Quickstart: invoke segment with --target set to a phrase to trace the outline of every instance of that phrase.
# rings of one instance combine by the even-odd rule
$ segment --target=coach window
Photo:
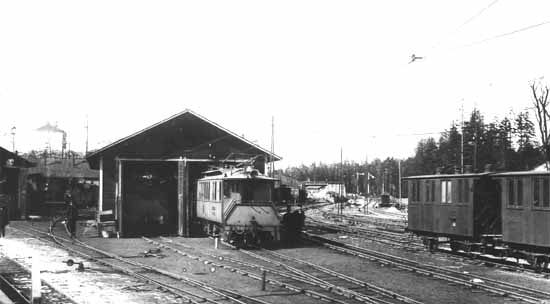
[[[415,180],[411,182],[411,200],[414,202],[420,202],[420,181],[416,180]]]
[[[523,193],[523,186],[522,179],[509,179],[508,182],[508,206],[513,207],[522,207]]]
[[[469,180],[467,179],[461,179],[459,180],[458,181],[458,203],[468,203],[469,201]]]
[[[431,188],[430,190],[431,186],[430,181],[425,181],[425,201],[427,202],[431,202],[431,196],[430,198]]]
[[[533,207],[538,208],[550,208],[550,186],[548,177],[537,177],[533,179]]]
[[[432,180],[431,183],[431,201],[434,202],[435,202],[435,187],[436,183],[435,180]]]
[[[445,181],[441,181],[441,202],[444,203],[452,203],[452,184],[450,180],[443,180]]]

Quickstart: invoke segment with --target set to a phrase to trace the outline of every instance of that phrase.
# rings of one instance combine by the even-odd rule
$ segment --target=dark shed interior
[[[98,204],[98,221],[112,223],[123,236],[150,234],[170,234],[176,232],[180,235],[191,235],[192,220],[195,215],[195,202],[196,180],[211,166],[221,166],[235,164],[253,158],[255,168],[264,172],[266,162],[280,160],[279,157],[207,119],[189,110],[180,113],[111,144],[88,155],[87,159],[91,168],[100,170],[100,194]]]

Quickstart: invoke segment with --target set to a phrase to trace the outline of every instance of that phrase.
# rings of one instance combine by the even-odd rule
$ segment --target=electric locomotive
[[[205,176],[197,181],[197,194],[196,213],[207,233],[211,235],[220,235],[223,241],[239,246],[244,246],[280,240],[280,218],[273,201],[273,194],[274,184],[276,180],[262,174],[257,170],[250,167],[242,168],[224,168],[205,172]]]

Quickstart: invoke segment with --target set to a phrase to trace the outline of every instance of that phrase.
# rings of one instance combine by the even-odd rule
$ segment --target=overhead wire
[[[508,32],[480,40],[473,42],[454,48],[453,50],[470,47],[475,45],[484,43],[493,40],[497,39],[511,35],[521,32],[545,25],[550,24],[550,20],[549,20],[542,22],[528,26]]]
[[[487,5],[481,9],[476,13],[467,19],[452,31],[450,32],[444,37],[438,40],[438,41],[435,45],[430,48],[432,49],[436,49],[443,41],[449,37],[456,35],[462,28],[476,19],[480,16],[486,11],[498,2],[500,0],[494,0]]]

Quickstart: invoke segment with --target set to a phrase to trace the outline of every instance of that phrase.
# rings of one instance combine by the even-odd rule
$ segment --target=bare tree
[[[548,170],[548,165],[550,161],[549,130],[548,129],[548,120],[550,120],[548,95],[549,96],[550,89],[547,84],[543,86],[540,81],[537,83],[533,81],[530,85],[533,96],[533,103],[535,107],[535,112],[541,138],[542,145],[545,158],[546,168]]]

